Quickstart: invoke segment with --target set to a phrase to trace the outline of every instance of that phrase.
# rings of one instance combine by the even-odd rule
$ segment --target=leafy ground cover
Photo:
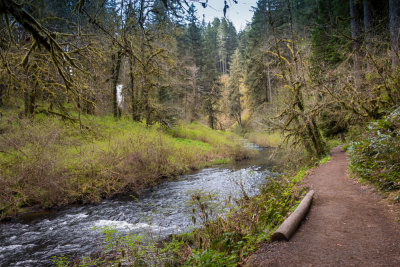
[[[190,171],[210,164],[224,162],[230,159],[246,158],[250,154],[241,144],[238,137],[232,134],[212,130],[201,124],[180,125],[170,131],[156,124],[147,128],[143,123],[133,122],[126,117],[116,121],[111,117],[82,116],[83,128],[71,123],[39,114],[30,119],[18,119],[5,111],[0,125],[0,218],[18,213],[29,207],[36,205],[44,208],[65,205],[72,203],[81,203],[94,202],[117,193],[131,192],[138,193],[145,188],[154,185],[163,179]]]
[[[350,156],[350,162],[349,169],[351,173],[362,180],[370,182],[384,192],[388,192],[394,196],[394,200],[400,201],[400,112],[400,108],[398,108],[383,118],[370,123],[347,148]]]

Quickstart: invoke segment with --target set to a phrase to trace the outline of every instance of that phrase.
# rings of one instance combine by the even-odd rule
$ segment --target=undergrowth
[[[400,112],[400,107],[387,116],[383,118],[370,123],[357,138],[347,146],[347,150],[350,156],[350,160],[349,169],[352,175],[369,182],[373,184],[382,191],[392,194],[395,201],[400,201]]]
[[[110,117],[82,116],[82,122],[84,126],[81,130],[78,125],[40,114],[28,119],[20,119],[5,112],[0,124],[0,218],[21,212],[27,207],[38,205],[45,208],[75,203],[95,202],[118,193],[128,192],[138,193],[145,188],[156,184],[162,179],[184,173],[204,166],[208,164],[226,162],[231,158],[238,159],[246,157],[250,154],[241,144],[235,135],[212,130],[205,126],[198,124],[181,125],[170,131],[157,124],[147,128],[143,123],[133,122],[125,117],[117,121]]]

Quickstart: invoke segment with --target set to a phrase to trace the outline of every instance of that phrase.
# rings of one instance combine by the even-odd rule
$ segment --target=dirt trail
[[[332,160],[319,167],[304,180],[305,184],[316,191],[311,209],[306,219],[289,242],[278,242],[263,244],[257,252],[247,262],[248,266],[380,266],[400,266],[400,226],[389,206],[381,203],[381,198],[369,188],[363,187],[348,178],[346,170],[348,161],[345,153],[339,148],[334,148],[331,153]]]

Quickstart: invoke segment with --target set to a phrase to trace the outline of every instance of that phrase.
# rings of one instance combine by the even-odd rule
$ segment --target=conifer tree
[[[239,50],[240,49],[236,49],[233,55],[231,65],[229,81],[228,90],[229,88],[228,101],[229,99],[228,107],[230,116],[235,119],[239,126],[242,127],[242,121],[241,117],[242,111],[241,99],[242,95],[240,91],[241,85],[242,85],[244,76],[242,71],[242,67],[241,56]]]
[[[205,30],[204,35],[204,65],[202,69],[202,91],[201,91],[203,102],[204,108],[208,117],[208,122],[210,128],[214,129],[216,125],[216,115],[218,111],[217,103],[221,96],[220,87],[218,83],[218,73],[216,67],[216,56],[217,54],[215,42],[216,38],[214,25],[208,24]]]

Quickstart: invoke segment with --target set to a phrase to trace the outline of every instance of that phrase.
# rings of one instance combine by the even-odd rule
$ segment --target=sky
[[[238,0],[238,4],[234,4],[232,0],[227,0],[230,7],[227,11],[226,17],[233,23],[237,31],[241,30],[246,26],[246,22],[250,22],[253,14],[251,6],[256,6],[256,0]],[[223,17],[224,0],[209,0],[206,8],[203,8],[200,3],[195,2],[203,2],[206,0],[194,0],[189,2],[193,2],[197,8],[197,12],[200,22],[202,19],[204,13],[205,17],[205,20],[207,23],[212,21],[216,17]]]

